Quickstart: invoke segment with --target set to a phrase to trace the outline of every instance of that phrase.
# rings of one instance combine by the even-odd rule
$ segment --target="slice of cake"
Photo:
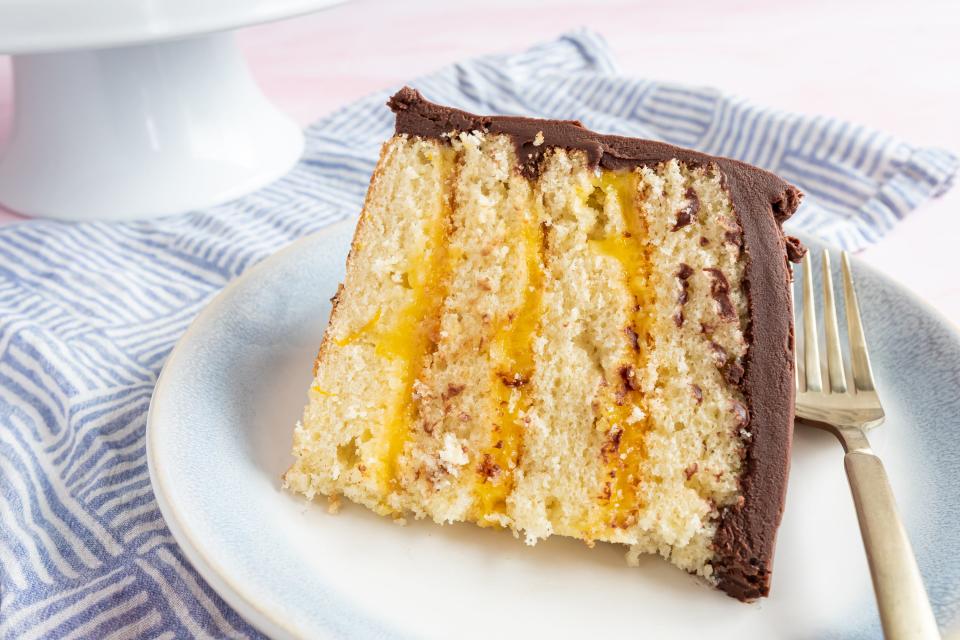
[[[285,487],[307,496],[345,497],[384,515],[508,528],[531,544],[552,534],[629,545],[628,559],[655,552],[742,600],[766,595],[787,480],[794,398],[789,264],[803,249],[779,227],[800,203],[799,191],[765,170],[652,141],[595,134],[576,122],[475,115],[436,105],[406,87],[388,102],[396,115],[396,135],[383,146],[318,356],[307,408],[294,434],[294,464],[284,477]]]

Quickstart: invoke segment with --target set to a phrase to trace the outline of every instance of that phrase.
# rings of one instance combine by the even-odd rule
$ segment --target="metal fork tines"
[[[869,445],[865,431],[882,423],[885,416],[874,381],[859,307],[847,253],[842,254],[841,267],[849,353],[849,377],[845,368],[838,324],[829,253],[823,251],[823,314],[826,357],[825,367],[821,365],[812,262],[809,253],[803,259],[802,344],[795,349],[796,381],[796,415],[811,424],[831,431],[840,439],[846,451],[844,463],[852,493],[869,564],[884,633],[890,639],[932,639],[940,636],[907,535],[898,515],[892,491],[884,467]]]
[[[841,265],[847,330],[850,347],[850,364],[852,384],[848,384],[839,332],[829,252],[823,251],[823,294],[826,358],[826,376],[821,365],[812,264],[809,252],[803,259],[803,358],[797,357],[798,382],[796,408],[799,417],[832,425],[840,429],[866,429],[881,424],[885,416],[874,382],[857,298],[846,251],[842,254]],[[857,443],[849,442],[854,448]],[[824,377],[828,383],[825,388]],[[850,433],[852,439],[856,433]]]

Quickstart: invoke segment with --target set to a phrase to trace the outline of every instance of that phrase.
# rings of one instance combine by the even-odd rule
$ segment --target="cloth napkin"
[[[116,224],[27,221],[0,228],[0,636],[7,638],[247,637],[258,635],[191,567],[167,529],[153,497],[145,456],[145,418],[154,384],[171,348],[200,309],[228,282],[291,241],[358,212],[382,142],[392,134],[393,116],[383,104],[392,89],[353,103],[308,127],[305,157],[288,175],[266,188],[228,204],[158,220]],[[498,55],[458,64],[411,83],[433,100],[481,113],[527,114],[580,120],[594,130],[656,139],[742,159],[769,169],[799,186],[808,196],[789,226],[847,248],[861,248],[877,240],[920,204],[946,191],[958,167],[958,158],[943,150],[915,147],[876,130],[823,117],[807,117],[763,108],[715,90],[622,77],[608,47],[598,35],[581,30],[518,54]]]

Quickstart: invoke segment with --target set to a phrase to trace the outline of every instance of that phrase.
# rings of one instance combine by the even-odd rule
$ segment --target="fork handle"
[[[852,493],[869,564],[884,634],[888,640],[915,639],[936,639],[940,637],[937,626],[907,534],[897,512],[894,496],[881,460],[869,450],[854,450],[845,455],[845,466]]]

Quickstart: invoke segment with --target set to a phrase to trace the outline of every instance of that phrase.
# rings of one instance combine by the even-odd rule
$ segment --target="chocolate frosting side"
[[[793,238],[785,237],[780,226],[799,207],[801,191],[769,172],[735,160],[713,156],[659,142],[593,133],[576,121],[545,120],[511,116],[480,116],[429,102],[418,92],[405,86],[387,102],[396,115],[396,133],[439,139],[454,131],[479,131],[510,136],[516,147],[522,174],[536,177],[545,151],[555,147],[584,151],[591,166],[616,169],[656,164],[674,158],[691,166],[715,165],[720,171],[742,229],[742,249],[746,257],[745,285],[750,321],[746,334],[748,348],[739,384],[749,407],[741,435],[745,451],[740,486],[742,499],[735,505],[724,509],[713,541],[715,556],[713,563],[719,587],[737,599],[748,600],[768,595],[776,533],[782,517],[789,466],[794,414],[793,331],[790,295],[791,272],[787,260],[797,261],[806,250]]]

